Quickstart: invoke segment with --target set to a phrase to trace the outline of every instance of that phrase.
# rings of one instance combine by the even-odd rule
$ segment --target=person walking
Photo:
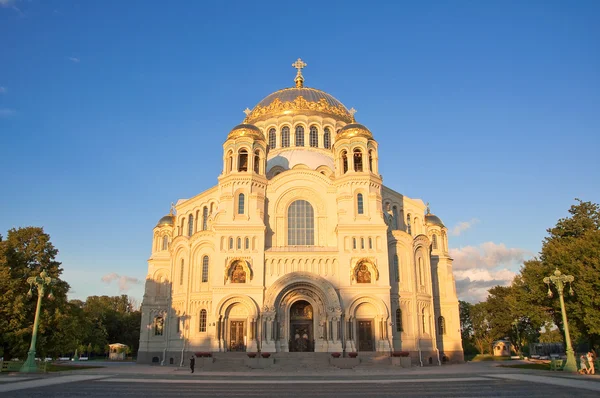
[[[589,369],[588,370],[588,374],[595,374],[595,371],[594,356],[592,352],[588,352],[587,355],[586,354]]]
[[[190,365],[191,373],[194,373],[195,362],[195,358],[196,357],[192,356],[190,358]]]
[[[578,373],[581,374],[588,374],[589,372],[586,365],[587,360],[585,355],[582,354],[580,357],[580,369]]]

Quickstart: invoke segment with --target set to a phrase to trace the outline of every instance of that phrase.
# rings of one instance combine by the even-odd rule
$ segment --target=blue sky
[[[380,169],[386,185],[410,197],[422,198],[452,231],[450,239],[460,297],[472,301],[484,298],[487,287],[508,282],[523,260],[538,254],[547,229],[566,214],[575,197],[600,203],[600,24],[600,1],[543,1],[311,2],[219,2],[0,0],[0,180],[0,234],[19,226],[43,226],[57,248],[73,298],[124,292],[141,301],[154,224],[177,199],[190,197],[216,184],[222,165],[221,146],[231,128],[243,120],[243,111],[277,89],[292,86],[295,72],[291,65],[299,56],[309,65],[304,71],[305,85],[326,91],[357,111],[356,120],[370,128],[380,145]]]

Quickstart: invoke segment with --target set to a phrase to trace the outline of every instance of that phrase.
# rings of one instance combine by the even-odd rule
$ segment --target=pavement
[[[192,385],[228,388],[237,385],[245,387],[267,385],[271,386],[300,385],[319,385],[321,389],[328,385],[354,389],[348,386],[359,384],[364,388],[370,385],[376,388],[386,385],[396,385],[406,389],[436,385],[443,389],[457,386],[509,385],[517,391],[530,389],[534,392],[522,395],[536,396],[535,392],[549,391],[557,396],[568,396],[572,393],[579,396],[600,396],[600,375],[582,375],[558,372],[498,367],[505,363],[493,362],[471,362],[453,365],[401,368],[392,366],[364,367],[357,369],[338,369],[333,367],[314,369],[250,369],[238,371],[207,371],[199,368],[192,374],[187,367],[145,365],[133,363],[94,362],[87,365],[104,366],[100,368],[38,374],[0,373],[0,396],[7,397],[11,391],[19,396],[33,396],[40,391],[51,392],[45,396],[70,396],[65,392],[72,388],[76,397],[75,385],[81,386],[91,384],[105,386],[124,386],[170,385],[175,386]],[[502,396],[500,391],[490,390],[478,396]],[[522,361],[511,361],[510,364],[525,363]],[[115,387],[116,397],[121,389]],[[51,391],[57,391],[56,395],[52,395]]]

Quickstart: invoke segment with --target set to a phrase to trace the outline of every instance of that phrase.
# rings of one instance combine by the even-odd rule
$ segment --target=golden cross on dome
[[[296,87],[298,88],[302,88],[303,86],[304,79],[301,72],[302,69],[308,65],[304,62],[299,58],[298,57],[297,61],[292,64],[293,67],[297,69],[297,74],[295,79]]]
[[[245,116],[249,116],[252,111],[248,108],[246,108],[243,112],[247,115]]]

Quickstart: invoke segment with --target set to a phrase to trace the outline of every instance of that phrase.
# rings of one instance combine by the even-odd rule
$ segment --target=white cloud
[[[117,281],[119,288],[119,292],[127,292],[132,286],[130,285],[138,285],[142,283],[139,279],[132,277],[126,276],[122,276],[118,274],[113,272],[105,275],[100,279],[105,283],[110,284],[115,281]]]
[[[7,108],[0,108],[0,118],[7,118],[15,114],[16,112],[15,110]]]
[[[1,86],[0,87],[0,93],[6,93],[7,91],[7,89],[5,87]]]
[[[477,247],[469,246],[450,250],[450,255],[454,260],[454,274],[456,281],[457,294],[459,299],[475,303],[486,299],[490,288],[498,285],[503,286],[509,286],[517,273],[510,269],[516,269],[532,254],[524,249],[516,248],[508,248],[503,244],[497,244],[493,242],[486,242]]]
[[[476,224],[479,223],[479,219],[473,219],[469,221],[464,221],[460,222],[454,227],[450,230],[450,235],[457,236],[458,236],[463,232],[471,228]]]
[[[468,246],[457,249],[450,249],[449,253],[454,260],[454,268],[458,270],[462,269],[483,268],[481,267],[490,269],[501,266],[513,265],[516,263],[522,263],[526,257],[531,256],[531,253],[523,249],[517,248],[507,248],[503,243],[499,244],[492,242],[485,242],[478,247]]]
[[[76,57],[68,57],[69,60],[75,63],[79,63],[80,61],[80,59]]]
[[[11,7],[17,1],[13,0],[0,0],[0,7]]]

